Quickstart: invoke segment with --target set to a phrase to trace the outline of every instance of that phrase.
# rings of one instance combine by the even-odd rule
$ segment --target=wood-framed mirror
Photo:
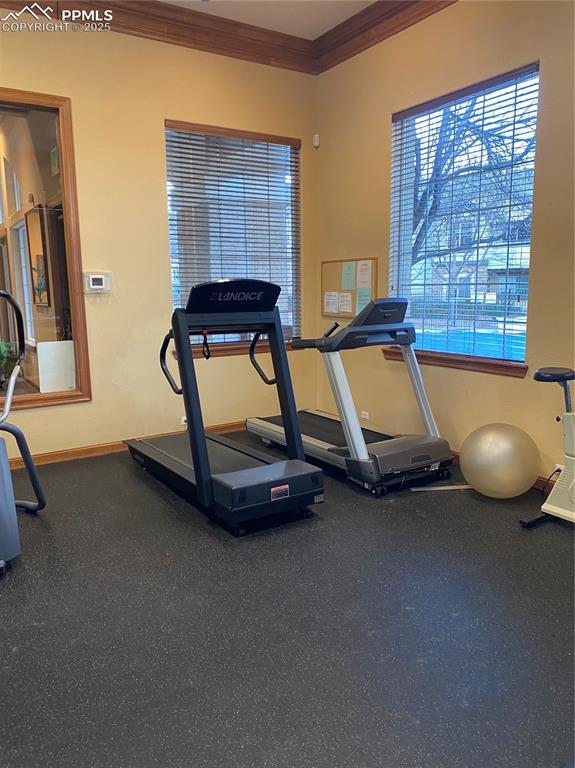
[[[90,377],[83,288],[70,99],[64,97],[0,88],[0,290],[9,291],[18,303],[24,316],[26,355],[16,387],[12,408],[28,408],[91,400]],[[13,319],[8,308],[0,307],[0,404],[4,398],[3,388],[13,366],[16,339]]]

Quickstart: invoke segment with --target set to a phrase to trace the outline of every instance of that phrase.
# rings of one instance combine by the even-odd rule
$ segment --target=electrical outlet
[[[364,419],[369,419],[369,413],[366,411],[361,411],[360,414],[361,418]]]
[[[181,425],[183,426],[187,426],[187,420],[186,416],[182,416],[181,419]]]

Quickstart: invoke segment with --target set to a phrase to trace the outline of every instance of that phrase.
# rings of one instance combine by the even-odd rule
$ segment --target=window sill
[[[42,393],[27,393],[15,395],[12,404],[12,410],[22,410],[50,406],[63,405],[75,403],[92,401],[91,394],[76,390],[66,391]],[[0,394],[0,401],[3,401],[3,396]]]
[[[415,350],[417,359],[420,364],[459,369],[519,378],[525,378],[528,370],[527,364],[491,358],[421,350]],[[404,361],[399,347],[395,346],[383,350],[383,354],[386,360]]]
[[[247,355],[249,351],[250,342],[231,342],[229,343],[222,343],[210,345],[210,358],[233,356]],[[258,343],[256,349],[256,353],[266,353],[270,351],[269,343],[265,340]],[[194,359],[203,358],[202,344],[192,346],[192,351]],[[295,351],[291,344],[291,341],[287,341],[285,345],[288,352]],[[176,351],[172,350],[173,357],[177,359]]]

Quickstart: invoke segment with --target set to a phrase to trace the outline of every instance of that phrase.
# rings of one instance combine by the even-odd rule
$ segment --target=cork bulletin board
[[[353,318],[363,309],[370,300],[376,297],[377,287],[377,258],[372,258],[364,259],[337,261],[323,261],[321,267],[321,313],[323,317]]]

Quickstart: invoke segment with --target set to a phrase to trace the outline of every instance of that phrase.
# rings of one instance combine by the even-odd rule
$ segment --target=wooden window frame
[[[205,124],[192,123],[178,120],[166,119],[164,123],[166,130],[178,131],[192,133],[201,133],[228,138],[232,138],[264,142],[289,146],[300,151],[302,144],[302,140],[298,138],[284,136],[243,130]]]
[[[502,85],[512,79],[520,77],[524,75],[533,74],[540,71],[540,59],[535,59],[530,63],[505,72],[431,99],[408,108],[393,113],[392,118],[392,122],[398,122],[408,118],[420,115],[423,112],[432,111],[448,103],[498,85]]]
[[[83,286],[75,165],[71,105],[71,98],[54,95],[0,87],[0,102],[7,102],[16,105],[57,110],[60,139],[60,165],[62,192],[62,204],[64,212],[64,233],[71,315],[74,345],[76,389],[48,393],[16,394],[13,399],[12,409],[26,409],[90,401],[92,397]]]
[[[288,146],[300,152],[302,145],[302,140],[297,138],[210,125],[194,123],[170,119],[165,119],[164,124],[165,130],[179,131],[189,133],[202,133],[210,135],[270,143]],[[249,351],[250,341],[231,341],[210,344],[210,357],[221,357],[247,355]],[[203,358],[202,344],[192,344],[192,351],[194,358]],[[269,352],[269,344],[263,339],[257,346],[258,353]],[[292,339],[287,339],[285,343],[287,351],[293,351],[291,343]]]
[[[210,358],[247,355],[249,351],[250,342],[227,342],[225,343],[219,343],[210,344]],[[264,354],[270,352],[270,347],[268,341],[264,339],[257,343],[256,354]],[[201,344],[195,344],[191,346],[194,359],[202,359],[204,356]],[[292,345],[292,340],[286,340],[285,345],[287,352],[295,351]]]
[[[525,379],[528,371],[528,364],[524,361],[512,361],[504,359],[420,349],[416,349],[415,353],[420,364],[479,372]],[[447,103],[493,86],[505,83],[512,78],[540,71],[540,60],[538,59],[528,64],[451,92],[403,110],[397,112],[392,115],[392,123],[401,121],[420,114],[424,110],[432,110],[438,108]],[[386,360],[395,361],[404,361],[399,347],[394,346],[383,350],[383,354]]]
[[[249,351],[249,342],[230,342],[223,344],[210,344],[210,358],[247,355]],[[267,340],[263,339],[257,345],[256,354],[265,354],[270,352],[270,347]],[[194,359],[204,359],[202,345],[196,344],[192,346],[192,352]],[[292,340],[285,341],[286,350],[289,352],[300,351],[292,346]],[[177,354],[175,348],[172,352],[173,357],[177,360]]]
[[[517,362],[493,358],[458,354],[416,349],[415,352],[417,359],[420,364],[456,369],[520,378],[525,378],[528,371],[528,365],[524,362]],[[383,354],[386,360],[395,361],[404,361],[400,347],[393,346],[383,350]]]

